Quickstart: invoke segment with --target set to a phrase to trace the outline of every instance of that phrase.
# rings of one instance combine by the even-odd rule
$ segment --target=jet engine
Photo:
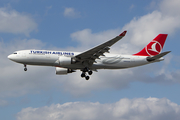
[[[73,64],[74,62],[75,64],[75,60],[74,59],[70,57],[60,56],[59,58],[59,62],[60,66],[69,65]]]
[[[66,68],[56,67],[56,74],[59,75],[64,75],[69,73],[76,72],[74,70]]]

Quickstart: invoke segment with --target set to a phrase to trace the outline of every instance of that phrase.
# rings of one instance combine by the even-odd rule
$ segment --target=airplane
[[[16,51],[8,56],[9,59],[15,62],[20,63],[24,65],[24,71],[27,71],[27,65],[51,66],[55,67],[55,71],[57,75],[63,75],[75,72],[78,70],[82,71],[81,76],[81,77],[87,79],[85,80],[89,80],[89,75],[93,75],[93,71],[97,71],[99,69],[122,69],[140,66],[164,60],[163,56],[164,56],[172,51],[169,51],[161,53],[168,34],[160,34],[157,36],[146,46],[139,52],[131,55],[113,54],[109,54],[110,47],[121,39],[125,36],[127,31],[124,31],[118,36],[106,42],[84,52],[77,52],[63,51],[41,50],[29,49],[31,50],[24,50]]]

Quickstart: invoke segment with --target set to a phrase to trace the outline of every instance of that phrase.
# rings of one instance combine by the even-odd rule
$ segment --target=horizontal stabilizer
[[[171,52],[172,51],[166,51],[168,52],[164,52],[159,54],[152,57],[149,57],[145,58],[148,59],[146,60],[150,62],[158,59],[162,57]]]

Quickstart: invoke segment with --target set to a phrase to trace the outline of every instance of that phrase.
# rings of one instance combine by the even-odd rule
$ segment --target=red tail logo
[[[146,49],[147,55],[148,53],[151,57],[152,56],[156,54],[159,54],[161,52],[162,48],[161,44],[157,41],[154,41],[150,42],[150,43],[147,47],[146,45]]]
[[[162,51],[165,41],[167,37],[167,34],[160,34],[155,38],[143,49],[139,52],[133,55],[144,56],[153,56],[157,55]]]

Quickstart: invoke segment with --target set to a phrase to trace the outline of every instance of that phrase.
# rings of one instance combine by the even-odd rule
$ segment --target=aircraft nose
[[[8,59],[15,62],[20,62],[22,60],[15,54],[11,54],[7,56]]]
[[[13,60],[13,58],[14,58],[12,54],[8,56],[8,59]]]

